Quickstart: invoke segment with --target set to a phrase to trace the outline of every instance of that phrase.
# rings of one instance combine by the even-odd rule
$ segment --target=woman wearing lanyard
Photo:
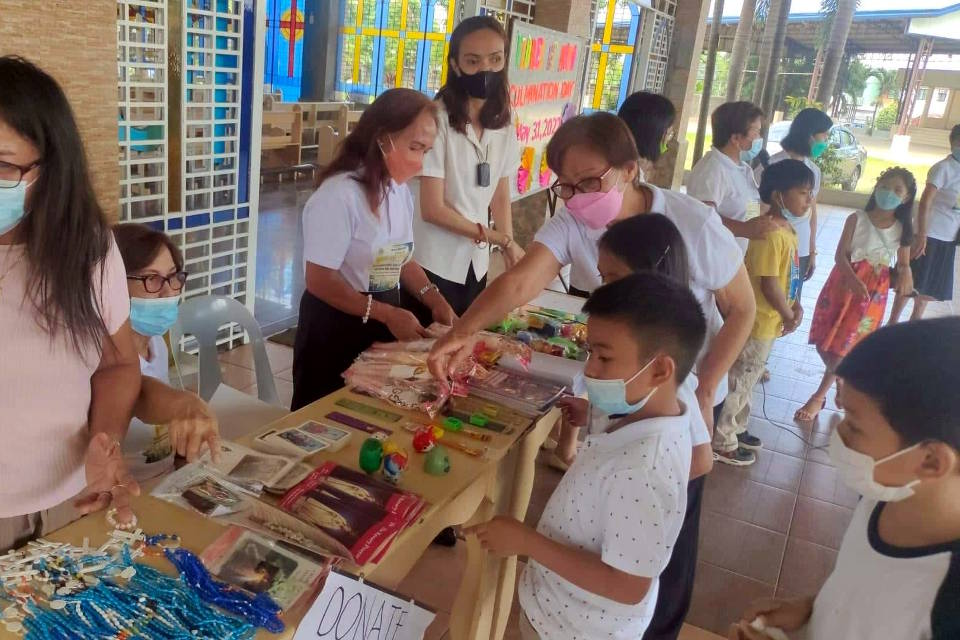
[[[794,219],[787,215],[798,235],[800,271],[802,279],[800,283],[801,289],[804,281],[809,280],[815,270],[817,215],[816,199],[821,185],[821,170],[813,160],[819,158],[828,147],[827,138],[834,122],[823,111],[813,108],[807,108],[800,111],[792,122],[788,133],[781,142],[782,150],[770,157],[768,165],[788,158],[803,161],[814,174],[813,202],[808,216],[798,219]],[[760,165],[755,171],[756,180],[759,185],[764,166]]]
[[[445,378],[452,364],[469,354],[475,333],[536,296],[557,275],[564,264],[574,264],[574,271],[590,276],[586,285],[592,290],[601,285],[598,267],[598,241],[611,223],[638,215],[661,212],[677,226],[689,256],[690,285],[708,317],[708,341],[698,363],[696,396],[707,427],[713,424],[714,407],[725,397],[725,377],[752,329],[755,304],[739,246],[712,209],[688,196],[643,183],[639,178],[637,145],[624,121],[609,113],[599,112],[586,116],[578,116],[561,125],[546,148],[548,166],[559,176],[551,189],[567,203],[538,233],[525,257],[484,291],[444,338],[439,339],[430,356],[431,372]],[[675,625],[678,631],[689,604],[695,558],[677,568],[677,578],[653,620],[664,617],[664,626]],[[645,128],[642,121],[633,121],[632,128],[646,154],[658,154],[669,128],[656,123]],[[702,480],[689,488],[693,522],[697,519]],[[652,93],[633,101],[654,100]]]
[[[694,166],[688,179],[687,194],[714,208],[720,215],[723,223],[737,238],[741,248],[745,253],[750,238],[760,239],[777,227],[771,217],[759,215],[761,207],[757,183],[750,164],[763,147],[762,133],[763,111],[751,102],[741,101],[722,104],[712,114],[713,147]]]
[[[105,217],[95,197],[87,167],[83,145],[68,100],[53,78],[23,58],[0,56],[0,332],[0,424],[3,440],[0,450],[0,553],[69,523],[82,513],[112,504],[120,510],[112,519],[130,523],[129,495],[140,490],[128,473],[120,450],[140,389],[140,370],[128,317],[129,303],[122,260]]]
[[[400,306],[400,286],[430,309],[433,319],[451,325],[456,316],[435,285],[431,284],[420,265],[411,260],[414,248],[412,222],[414,210],[412,196],[405,183],[420,172],[425,154],[431,149],[437,132],[436,106],[421,93],[408,89],[391,89],[380,96],[362,115],[354,131],[343,142],[336,158],[320,177],[320,186],[304,206],[303,219],[306,289],[301,300],[293,363],[294,390],[292,410],[298,409],[343,386],[341,375],[361,352],[377,341],[410,340],[426,335],[415,315]]]
[[[419,182],[418,214],[414,219],[415,257],[458,314],[463,313],[485,286],[489,260],[489,247],[501,247],[508,268],[520,260],[524,253],[513,240],[510,194],[510,182],[519,166],[520,153],[511,117],[506,66],[506,36],[499,22],[487,15],[463,19],[451,36],[446,83],[437,94],[439,127],[435,147],[425,158]],[[494,224],[489,225],[491,211]]]

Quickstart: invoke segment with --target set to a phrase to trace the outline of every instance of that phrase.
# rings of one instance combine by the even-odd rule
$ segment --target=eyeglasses
[[[126,279],[139,281],[143,284],[144,288],[147,293],[159,293],[163,288],[166,283],[172,291],[178,291],[182,290],[188,277],[188,273],[184,271],[179,271],[167,277],[158,274],[142,275],[128,275]]]
[[[9,188],[14,188],[18,186],[22,180],[24,174],[41,164],[39,160],[26,166],[21,166],[14,164],[0,161],[0,189]]]
[[[555,182],[550,188],[553,193],[558,197],[565,200],[573,197],[577,192],[584,193],[594,193],[601,190],[603,179],[609,174],[613,167],[609,167],[601,176],[587,178],[575,184]]]

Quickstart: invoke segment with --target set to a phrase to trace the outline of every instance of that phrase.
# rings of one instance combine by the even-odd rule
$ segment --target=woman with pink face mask
[[[424,155],[432,148],[437,132],[437,106],[423,94],[409,89],[391,89],[380,96],[363,114],[353,132],[344,140],[334,161],[320,174],[319,187],[306,203],[302,217],[306,289],[301,300],[293,363],[294,393],[291,409],[298,409],[344,386],[341,374],[359,354],[376,341],[413,340],[425,335],[425,329],[406,306],[425,305],[434,320],[451,325],[457,316],[432,282],[413,259],[413,197],[405,183],[421,171]]]

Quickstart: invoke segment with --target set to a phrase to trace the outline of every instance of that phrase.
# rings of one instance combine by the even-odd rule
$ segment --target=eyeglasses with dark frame
[[[147,293],[159,293],[163,288],[166,283],[172,291],[178,291],[182,290],[188,277],[188,273],[184,271],[179,271],[166,277],[159,274],[139,275],[127,275],[127,280],[135,280],[142,283]]]
[[[7,162],[0,161],[0,189],[17,187],[23,179],[23,175],[41,164],[40,159],[26,166],[22,166]]]
[[[559,198],[566,200],[574,196],[577,192],[584,193],[594,193],[600,191],[602,187],[602,182],[614,167],[610,166],[602,175],[583,179],[576,184],[564,183],[559,182],[559,179],[550,187],[551,191]]]

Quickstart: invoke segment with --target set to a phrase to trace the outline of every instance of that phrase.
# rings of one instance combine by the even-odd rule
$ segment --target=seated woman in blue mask
[[[172,468],[174,452],[191,460],[197,457],[205,442],[215,456],[219,454],[218,423],[207,405],[194,393],[169,386],[169,354],[163,335],[175,324],[182,290],[187,278],[180,250],[166,235],[145,225],[128,223],[114,226],[114,235],[125,266],[131,305],[130,320],[136,346],[139,353],[142,377],[141,391],[130,427],[122,446],[125,461],[132,474],[139,480],[154,477]]]

